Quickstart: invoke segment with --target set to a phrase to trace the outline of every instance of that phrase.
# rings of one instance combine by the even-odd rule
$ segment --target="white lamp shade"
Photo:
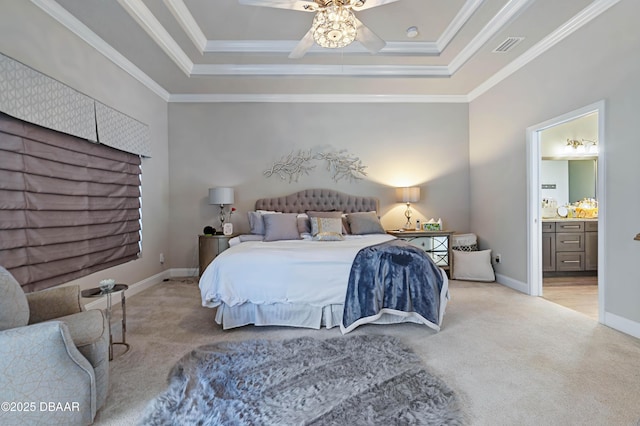
[[[234,203],[234,192],[233,188],[221,187],[217,188],[209,188],[209,204],[218,205],[228,205]]]
[[[419,201],[420,197],[420,187],[405,187],[403,188],[397,188],[396,192],[397,202],[415,202]]]

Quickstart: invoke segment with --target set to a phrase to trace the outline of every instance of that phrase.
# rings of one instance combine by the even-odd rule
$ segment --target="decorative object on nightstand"
[[[404,230],[388,230],[387,233],[408,242],[413,245],[422,249],[426,252],[436,265],[449,272],[449,278],[453,277],[454,267],[454,260],[452,252],[452,238],[454,231],[424,231]]]
[[[199,235],[199,275],[201,276],[208,265],[221,253],[229,247],[229,240],[235,236],[234,234],[226,235],[217,234],[213,235]]]
[[[234,192],[233,188],[224,187],[220,187],[216,188],[209,188],[209,204],[214,205],[220,205],[219,221],[220,219],[220,229],[223,230],[225,222],[226,216],[224,209],[226,205],[230,205],[234,203]]]
[[[411,222],[411,218],[412,212],[410,208],[410,203],[419,201],[420,197],[420,187],[405,187],[403,188],[396,188],[396,198],[398,202],[406,203],[407,207],[404,214],[407,219],[404,229],[408,230],[413,229]]]

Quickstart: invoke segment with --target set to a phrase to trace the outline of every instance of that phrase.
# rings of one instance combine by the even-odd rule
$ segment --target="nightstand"
[[[451,241],[453,235],[456,231],[424,231],[402,230],[388,230],[387,233],[396,237],[404,240],[415,246],[424,250],[435,263],[437,265],[448,272],[450,279],[453,275],[453,259]]]
[[[199,235],[199,275],[201,276],[208,265],[221,253],[229,247],[229,240],[236,235],[228,235],[216,234],[214,235]]]

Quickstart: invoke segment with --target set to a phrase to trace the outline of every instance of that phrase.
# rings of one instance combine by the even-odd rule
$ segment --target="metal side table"
[[[126,303],[125,292],[128,288],[128,285],[124,284],[117,284],[110,290],[102,290],[99,288],[90,288],[81,292],[82,297],[91,298],[107,296],[107,304],[106,313],[109,329],[109,361],[113,360],[113,349],[114,345],[121,345],[125,346],[125,351],[118,355],[122,355],[129,351],[130,346],[126,341]],[[114,341],[111,328],[112,312],[112,294],[120,291],[121,297],[122,319],[121,323],[122,339],[121,341]]]

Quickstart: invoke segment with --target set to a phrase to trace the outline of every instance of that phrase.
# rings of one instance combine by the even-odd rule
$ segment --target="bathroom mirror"
[[[542,186],[541,194],[542,198],[552,198],[556,200],[558,206],[576,202],[585,198],[592,198],[597,200],[597,158],[563,158],[555,157],[553,158],[543,158],[541,163],[540,174],[540,179]]]

